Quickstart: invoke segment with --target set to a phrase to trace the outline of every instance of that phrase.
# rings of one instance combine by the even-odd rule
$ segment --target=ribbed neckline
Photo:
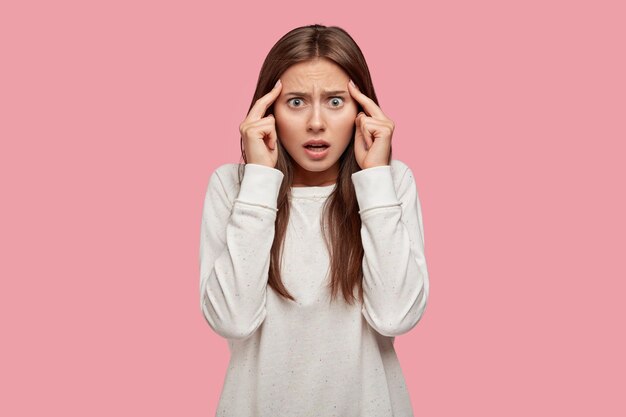
[[[332,192],[337,184],[332,184],[325,186],[308,186],[290,187],[292,196],[297,197],[328,197]]]

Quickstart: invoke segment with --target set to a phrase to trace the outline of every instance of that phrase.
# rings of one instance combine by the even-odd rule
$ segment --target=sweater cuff
[[[359,207],[361,211],[371,208],[383,206],[400,205],[395,188],[390,165],[383,165],[370,168],[363,169],[352,174],[352,178]]]
[[[241,184],[237,200],[246,203],[259,205],[277,210],[277,199],[284,175],[280,170],[259,164],[247,163],[244,169],[244,175]]]

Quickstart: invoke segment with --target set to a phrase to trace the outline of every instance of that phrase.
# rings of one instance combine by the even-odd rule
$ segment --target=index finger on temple
[[[279,79],[274,87],[266,94],[257,100],[254,105],[251,109],[249,113],[249,118],[258,119],[262,118],[267,110],[276,99],[279,95],[282,88],[282,83]]]
[[[369,116],[372,116],[376,118],[386,118],[385,114],[384,114],[380,108],[372,99],[368,97],[360,91],[356,85],[353,87],[349,81],[348,85],[350,94],[354,97],[356,101],[360,103]]]

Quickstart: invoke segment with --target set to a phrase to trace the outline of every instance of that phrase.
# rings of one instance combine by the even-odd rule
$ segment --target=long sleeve
[[[356,172],[352,175],[362,223],[361,235],[364,251],[363,268],[364,300],[362,313],[369,324],[382,335],[393,337],[407,332],[413,328],[421,318],[426,307],[429,291],[429,280],[424,251],[424,238],[421,206],[412,172],[408,166],[396,161],[398,169],[404,169],[396,191],[391,165],[373,167]]]
[[[270,259],[270,252],[274,236],[278,193],[284,175],[280,170],[261,165],[247,163],[238,193],[232,187],[234,182],[227,170],[218,168],[211,176],[204,201],[201,225],[200,248],[200,301],[202,313],[213,330],[225,338],[241,339],[249,337],[262,323],[266,315],[266,291]],[[235,166],[231,164],[222,166],[227,168]]]

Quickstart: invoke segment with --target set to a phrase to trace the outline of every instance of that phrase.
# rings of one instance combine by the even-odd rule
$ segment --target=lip
[[[309,158],[315,160],[320,160],[325,158],[329,153],[330,148],[328,147],[321,151],[316,151],[305,148],[304,149]]]
[[[307,155],[314,160],[320,160],[325,158],[329,154],[330,144],[326,141],[319,138],[314,138],[316,139],[311,139],[304,143],[303,146]],[[312,150],[305,147],[309,145],[324,145],[327,147],[323,150]]]
[[[329,147],[330,147],[330,143],[322,139],[316,139],[318,138],[309,140],[302,145],[305,147],[309,145],[325,145]]]

